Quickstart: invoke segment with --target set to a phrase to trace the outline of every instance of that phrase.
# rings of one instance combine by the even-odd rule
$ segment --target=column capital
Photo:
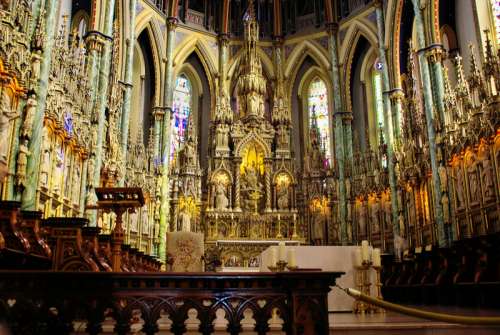
[[[107,36],[98,31],[88,31],[84,38],[86,45],[87,50],[95,50],[100,52],[102,49],[106,41],[110,41],[110,43],[113,39],[113,38],[109,36]]]
[[[405,97],[405,95],[402,89],[400,88],[395,88],[397,89],[393,89],[390,93],[390,99],[393,101],[398,103],[402,101]]]
[[[218,36],[218,40],[220,45],[225,47],[226,46],[229,44],[229,37],[230,37],[229,33],[219,33]]]
[[[445,51],[442,45],[438,44],[440,45],[435,44],[437,45],[432,45],[426,49],[426,53],[425,51],[426,56],[432,64],[438,63],[442,62],[442,61],[444,57]]]
[[[338,32],[339,28],[339,27],[338,23],[334,22],[330,22],[326,24],[327,32],[330,35],[334,35]]]
[[[373,2],[373,6],[376,8],[382,8],[382,0],[374,0]]]
[[[175,30],[177,26],[178,22],[178,19],[179,18],[170,16],[171,17],[167,17],[166,22],[168,32],[169,31]]]
[[[164,116],[166,107],[162,106],[155,106],[152,108],[153,112],[152,113],[155,118],[155,120],[161,120],[163,117]]]

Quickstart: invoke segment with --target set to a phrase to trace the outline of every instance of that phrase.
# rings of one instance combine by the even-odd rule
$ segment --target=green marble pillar
[[[445,118],[444,91],[444,79],[442,59],[442,51],[441,47],[437,47],[430,50],[428,54],[431,65],[433,81],[433,85],[434,99],[439,115],[440,126],[443,127]]]
[[[40,163],[42,135],[43,133],[43,124],[46,105],[46,101],[48,89],[49,73],[51,65],[52,50],[55,39],[55,35],[57,20],[57,6],[59,2],[56,0],[47,0],[45,4],[45,11],[46,15],[45,22],[45,41],[42,56],[38,87],[36,87],[37,105],[33,121],[32,134],[29,146],[30,156],[28,157],[27,168],[26,188],[24,190],[22,196],[22,210],[35,210],[36,205],[37,191]]]
[[[175,83],[173,76],[173,52],[175,40],[175,32],[177,20],[174,16],[167,18],[167,42],[165,74],[164,103],[166,107],[165,113],[163,116],[163,121],[161,154],[162,166],[161,191],[160,228],[159,226],[159,257],[164,263],[166,260],[166,235],[169,217],[169,169],[170,149],[171,125],[172,109],[173,91]]]
[[[99,186],[103,155],[103,150],[105,134],[106,113],[107,99],[107,94],[109,83],[111,59],[113,43],[112,39],[113,31],[113,24],[115,1],[113,0],[108,0],[106,3],[106,12],[103,29],[103,33],[106,38],[102,47],[102,53],[100,61],[98,76],[98,89],[96,93],[95,108],[98,122],[97,129],[97,136],[95,158],[95,171],[93,179],[93,186]]]
[[[384,104],[384,134],[386,138],[387,150],[387,161],[389,182],[391,194],[392,224],[392,228],[394,236],[399,236],[399,223],[398,225],[399,208],[396,195],[397,193],[397,189],[396,178],[394,168],[394,150],[393,125],[390,96],[390,88],[388,66],[386,59],[385,35],[383,11],[381,2],[376,2],[376,10],[378,34],[379,52],[379,60],[382,66],[383,106]]]
[[[348,230],[346,217],[347,213],[347,202],[345,180],[345,173],[344,169],[345,165],[343,117],[341,92],[340,83],[340,77],[338,64],[337,41],[338,26],[335,24],[330,24],[328,28],[331,63],[331,73],[333,86],[334,118],[335,127],[334,131],[335,145],[335,158],[338,175],[339,191],[338,198],[339,203],[340,235],[341,243],[344,245],[348,243]]]
[[[226,85],[227,73],[228,54],[228,50],[229,36],[226,34],[220,34],[219,37],[219,70],[220,80],[219,82],[221,86],[221,89],[227,89]]]
[[[126,44],[125,73],[124,77],[125,87],[122,110],[121,123],[121,138],[122,152],[125,163],[127,160],[127,152],[129,128],[129,118],[131,105],[133,61],[134,54],[135,32],[136,0],[129,0],[129,12],[130,16],[129,25],[129,35]],[[124,186],[125,176],[123,176],[119,181],[119,186]]]
[[[21,201],[22,194],[16,191],[14,186],[15,182],[16,167],[17,161],[15,158],[17,157],[19,150],[19,136],[20,130],[22,125],[21,118],[17,118],[14,122],[14,130],[12,135],[13,139],[11,146],[11,157],[8,168],[9,172],[6,185],[6,199],[10,200]],[[19,101],[18,111],[22,112],[24,109],[26,104],[26,100],[23,99]]]
[[[392,116],[393,126],[394,138],[397,140],[401,138],[401,126],[402,104],[402,100],[404,96],[402,89],[398,88],[393,89],[390,97],[392,101]]]
[[[443,210],[441,200],[441,185],[438,170],[438,165],[437,150],[434,121],[434,108],[432,87],[428,61],[424,49],[418,52],[422,82],[424,101],[424,105],[429,144],[429,151],[431,160],[432,178],[432,184],[434,192],[434,213],[438,235],[438,242],[440,247],[445,247],[449,244],[446,236],[443,218]],[[417,35],[418,45],[425,46],[425,41],[424,24],[419,0],[412,0],[415,14],[415,27]]]

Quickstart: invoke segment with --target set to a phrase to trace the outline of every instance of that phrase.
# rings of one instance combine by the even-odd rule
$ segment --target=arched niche
[[[134,53],[132,65],[132,89],[131,106],[129,120],[129,138],[133,141],[138,141],[142,139],[144,145],[147,145],[150,133],[150,128],[152,128],[154,120],[152,115],[152,111],[156,94],[156,77],[157,73],[153,56],[150,37],[147,29],[144,29],[139,35],[134,45]]]

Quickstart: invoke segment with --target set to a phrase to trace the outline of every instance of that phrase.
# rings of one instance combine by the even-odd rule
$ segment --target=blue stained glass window
[[[311,126],[314,120],[313,119],[315,116],[320,135],[320,143],[321,147],[324,152],[326,160],[324,163],[325,167],[331,163],[331,150],[330,145],[331,139],[329,115],[328,100],[328,92],[325,83],[319,78],[315,78],[309,86],[308,98],[309,120],[309,125]]]
[[[187,125],[189,115],[191,112],[192,92],[191,85],[188,79],[185,75],[181,74],[177,79],[173,97],[173,114],[170,153],[170,162],[173,162],[173,159],[177,151],[183,142]]]
[[[492,5],[492,9],[494,18],[494,26],[495,24],[497,42],[500,44],[500,0],[491,0]]]

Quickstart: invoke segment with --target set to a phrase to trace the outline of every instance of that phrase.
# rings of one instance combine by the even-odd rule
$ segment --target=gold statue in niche
[[[259,181],[264,173],[263,152],[256,144],[251,144],[243,151],[242,162],[240,168],[240,172],[242,176],[242,192],[244,200],[244,208],[253,212],[258,213],[259,201],[263,196],[263,184]]]

